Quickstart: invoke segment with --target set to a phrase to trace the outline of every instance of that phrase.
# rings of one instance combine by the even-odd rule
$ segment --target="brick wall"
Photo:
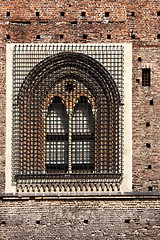
[[[149,239],[155,240],[159,239],[159,224],[160,210],[159,205],[156,199],[119,199],[115,199],[110,197],[110,199],[102,200],[93,200],[85,199],[79,200],[40,200],[42,199],[32,200],[4,201],[0,213],[1,218],[0,221],[0,239],[15,239],[19,240],[44,239],[65,240],[70,239],[100,240],[130,239],[135,240],[140,239],[151,240]]]
[[[159,107],[159,75],[160,71],[159,62],[159,50],[160,40],[156,39],[159,32],[159,20],[158,11],[160,11],[159,1],[106,1],[52,1],[35,1],[31,0],[29,4],[28,1],[1,1],[0,6],[0,24],[1,60],[0,79],[1,83],[0,126],[0,141],[1,147],[0,158],[1,166],[0,170],[1,174],[0,188],[3,193],[4,189],[5,141],[5,59],[6,43],[27,43],[55,43],[59,42],[74,43],[106,43],[133,42],[133,186],[135,191],[146,191],[151,184],[153,187],[153,191],[157,191],[158,187],[159,159],[160,146],[159,123],[160,114]],[[141,69],[144,67],[151,67],[151,87],[142,87],[141,80]],[[155,104],[150,107],[149,102],[152,98]],[[146,143],[151,143],[151,149],[146,148]],[[145,124],[148,120],[151,126],[147,128]],[[141,56],[142,61],[138,63],[138,56]],[[87,39],[83,39],[83,34],[87,35]],[[136,83],[136,79],[140,79],[140,84]],[[151,165],[151,170],[148,169],[148,165]],[[41,39],[36,39],[38,34]],[[85,12],[85,16],[82,16],[82,12]],[[109,34],[111,39],[106,38]],[[132,39],[134,34],[135,39]]]
[[[127,0],[93,1],[62,1],[46,1],[48,0],[38,1],[34,0],[28,1],[2,1],[0,3],[0,63],[0,151],[0,191],[4,193],[5,177],[5,121],[6,90],[5,85],[6,71],[6,43],[56,43],[60,42],[71,43],[112,43],[133,42],[133,48],[133,163],[133,191],[138,191],[142,192],[149,191],[157,192],[159,188],[160,158],[159,160],[160,146],[160,136],[159,132],[160,109],[159,105],[160,97],[160,83],[159,79],[160,73],[159,57],[160,53],[159,49],[160,41],[156,36],[160,33],[159,25],[160,17],[156,16],[160,9],[160,5],[158,0],[147,1],[143,0],[131,1]],[[108,201],[104,200],[98,201],[37,201],[27,200],[25,201],[4,201],[2,209],[1,220],[7,223],[0,226],[2,239],[45,239],[48,233],[48,238],[55,239],[158,239],[158,217],[157,213],[158,207],[156,200],[144,201],[140,200],[134,201]],[[151,67],[151,87],[142,87],[142,68]],[[150,122],[150,126],[146,128],[146,122]],[[151,147],[147,148],[145,143],[149,143]],[[82,38],[84,34],[87,35],[87,39]],[[85,16],[82,16],[81,12],[86,12]],[[143,61],[138,61],[139,55]],[[153,100],[153,105],[150,105],[150,100]],[[40,219],[40,224],[35,223]],[[83,222],[88,219],[88,224]],[[7,16],[7,12],[10,12],[10,16]],[[39,12],[39,16],[36,16],[36,12]],[[64,16],[61,16],[61,12],[64,12]],[[124,222],[129,219],[129,223]]]
[[[159,170],[160,164],[159,162],[160,158],[159,154],[160,150],[159,147],[160,137],[159,133],[160,133],[159,125],[158,121],[160,112],[160,107],[159,103],[160,97],[160,83],[159,79],[160,73],[159,63],[159,59],[160,53],[158,45],[157,47],[135,47],[133,50],[133,103],[132,107],[133,115],[133,155],[133,184],[134,190],[147,191],[149,186],[153,186],[153,191],[157,191],[160,187],[159,178]],[[151,68],[151,87],[142,86],[142,68]],[[150,143],[150,148],[147,148],[146,143]],[[150,105],[150,100],[153,100],[153,105]],[[151,126],[145,126],[148,121]],[[138,57],[141,57],[141,62],[138,61]],[[151,169],[148,169],[149,165],[151,165]],[[139,83],[135,80],[139,79]]]
[[[0,20],[1,18],[1,34],[0,39],[4,44],[6,40],[6,35],[10,35],[10,40],[7,40],[9,42],[37,42],[36,37],[36,35],[40,35],[40,39],[38,42],[107,42],[115,42],[130,41],[133,34],[136,36],[134,42],[139,43],[139,45],[148,43],[149,44],[158,45],[157,34],[159,33],[157,12],[159,11],[158,1],[119,1],[75,1],[42,1],[40,2],[31,0],[29,4],[26,0],[20,4],[19,1],[1,1]],[[88,36],[87,40],[83,40],[83,34],[87,34]],[[106,40],[109,33],[111,35],[111,39]],[[105,13],[109,12],[109,17],[105,17]],[[6,16],[7,12],[10,12],[10,16]],[[35,16],[37,11],[40,16]],[[59,35],[64,35],[62,40]],[[61,12],[64,12],[64,16],[61,16]],[[85,16],[82,16],[82,12],[85,12]],[[133,12],[135,16],[132,16]],[[76,22],[78,24],[72,24]]]

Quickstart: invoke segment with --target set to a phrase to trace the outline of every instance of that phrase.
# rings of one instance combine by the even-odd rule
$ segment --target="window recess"
[[[12,117],[12,132],[11,145],[12,149],[11,154],[12,186],[16,186],[16,191],[22,192],[43,191],[111,191],[119,191],[121,182],[123,181],[123,158],[124,136],[123,124],[124,104],[123,61],[124,47],[121,45],[109,45],[65,44],[53,44],[47,45],[35,44],[16,44],[13,46],[13,68]]]
[[[150,88],[151,77],[150,68],[143,68],[142,71],[142,86],[149,86]]]

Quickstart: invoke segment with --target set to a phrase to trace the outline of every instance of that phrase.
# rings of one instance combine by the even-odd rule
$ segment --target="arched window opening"
[[[88,102],[87,97],[81,96],[73,111],[71,115],[71,121],[69,121],[65,106],[62,102],[60,97],[56,96],[53,100],[48,109],[46,120],[46,131],[45,129],[46,137],[46,170],[51,173],[67,172],[71,173],[80,172],[93,172],[94,168],[94,127],[95,123],[91,106]],[[71,149],[71,154],[69,154],[69,149]]]
[[[80,189],[81,192],[84,189],[90,190],[93,184],[98,190],[101,182],[100,190],[105,189],[103,183],[115,182],[119,184],[122,177],[123,135],[123,108],[121,100],[121,94],[122,86],[118,88],[117,83],[103,65],[93,58],[86,54],[74,52],[64,52],[51,55],[44,59],[33,68],[26,77],[20,89],[17,97],[19,118],[18,120],[19,128],[19,140],[17,137],[17,149],[19,146],[19,164],[15,176],[19,185],[25,179],[31,179],[30,183],[50,187],[56,191],[68,191],[68,189]]]
[[[47,171],[51,171],[51,170],[56,172],[59,171],[66,171],[68,168],[68,116],[65,107],[60,98],[60,97],[56,96],[53,100],[48,109],[48,112],[46,118],[46,167]]]
[[[22,128],[20,142],[21,149],[20,164],[20,169],[23,174],[27,173],[33,175],[52,173],[55,178],[61,178],[64,172],[63,178],[72,178],[71,174],[78,173],[75,177],[85,178],[90,177],[94,172],[97,178],[120,178],[121,174],[120,156],[119,151],[119,145],[120,141],[119,134],[119,117],[120,97],[118,89],[112,77],[103,66],[92,58],[84,54],[65,52],[46,58],[40,63],[40,67],[36,66],[30,72],[21,88],[18,98],[20,110],[20,128]],[[51,102],[48,109],[46,114],[46,110],[49,102]],[[27,126],[27,137],[24,127]],[[33,119],[32,127],[30,119]],[[32,161],[34,164],[27,164]],[[30,135],[32,140],[30,142]]]
[[[94,131],[95,127],[93,114],[92,109],[86,97],[81,96],[79,101],[74,110],[72,122],[72,170],[83,171],[87,170],[87,172],[89,171],[93,171],[94,169]]]

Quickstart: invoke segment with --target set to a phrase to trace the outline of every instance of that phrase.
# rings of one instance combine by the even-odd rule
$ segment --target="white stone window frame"
[[[132,192],[132,43],[123,43],[123,44],[112,44],[114,45],[120,45],[124,47],[124,143],[123,166],[123,178],[122,182],[120,186],[120,193],[127,192]],[[12,89],[13,79],[12,75],[13,63],[13,49],[16,44],[6,44],[6,152],[5,175],[5,193],[16,193],[16,186],[12,186],[12,163],[11,159],[12,151]],[[102,46],[104,44],[94,44],[98,46]],[[89,45],[88,43],[84,45]],[[103,194],[104,196],[104,191]]]

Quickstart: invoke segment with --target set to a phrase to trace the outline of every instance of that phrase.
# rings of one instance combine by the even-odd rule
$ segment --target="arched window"
[[[49,171],[54,171],[67,170],[68,166],[68,116],[66,112],[65,106],[63,105],[61,100],[59,97],[55,97],[50,105],[48,109],[48,112],[46,118],[46,169]]]
[[[123,78],[123,70],[121,45],[114,49],[112,46],[104,51],[102,46],[99,51],[95,45],[95,50],[84,54],[80,48],[74,51],[56,51],[52,48],[51,54],[47,54],[49,50],[45,49],[46,55],[46,59],[41,54],[41,60],[35,65],[28,71],[28,61],[26,64],[26,70],[25,77],[16,72],[15,79],[16,83],[14,88],[15,92],[14,109],[16,109],[16,114],[13,118],[13,125],[16,124],[18,131],[13,131],[13,136],[15,140],[13,146],[13,152],[14,178],[18,188],[24,189],[26,185],[35,188],[44,189],[49,187],[53,191],[62,191],[71,191],[77,189],[88,191],[94,186],[94,189],[101,190],[109,187],[108,183],[112,183],[119,188],[122,177],[123,135],[123,85],[121,81]],[[107,65],[111,70],[114,66],[115,62],[115,73],[114,77],[119,79],[114,80],[112,76],[107,69]],[[14,65],[16,71],[19,62],[15,60]],[[17,57],[21,56],[18,51]],[[32,57],[32,50],[29,56]],[[96,56],[95,51],[100,55]],[[120,69],[117,64],[121,64]]]
[[[71,121],[69,121],[69,117],[63,104],[60,97],[56,96],[48,107],[48,111],[46,117],[46,128],[45,132],[46,138],[46,168],[47,172],[53,173],[64,172],[83,172],[94,171],[95,167],[94,166],[94,123],[94,119],[92,109],[88,101],[87,97],[81,96],[71,113]],[[70,102],[73,106],[73,98],[71,98]],[[68,153],[70,148],[71,154]]]
[[[87,98],[81,96],[76,106],[75,107],[73,114],[72,125],[72,169],[75,170],[81,170],[83,171],[88,170],[94,171],[95,167],[94,166],[94,154],[95,156],[94,149],[94,144],[95,126],[94,128],[95,122],[95,118],[94,120],[92,109],[89,103]]]
[[[63,178],[70,178],[72,174],[78,174],[73,177],[88,178],[93,177],[93,174],[99,174],[95,177],[110,177],[119,178],[120,169],[119,150],[119,111],[120,97],[115,82],[103,66],[96,61],[86,55],[68,52],[56,55],[45,60],[45,66],[41,62],[41,67],[32,70],[21,89],[19,96],[21,134],[20,139],[21,152],[20,157],[20,167],[23,174],[29,174],[36,175],[42,172],[45,174],[54,174],[54,178],[59,178],[64,174]],[[24,92],[28,95],[23,96]]]

